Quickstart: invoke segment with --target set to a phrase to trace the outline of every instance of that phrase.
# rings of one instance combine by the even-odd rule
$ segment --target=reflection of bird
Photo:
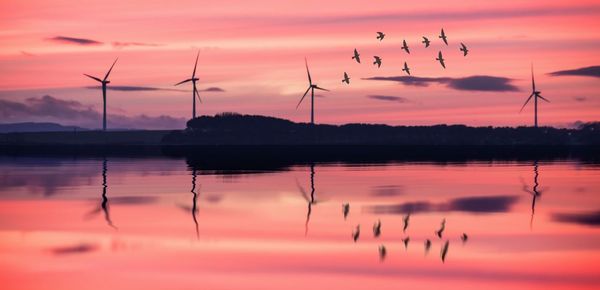
[[[358,62],[356,63],[360,63],[360,55],[357,50],[358,49],[354,49],[354,56],[351,58],[354,59]]]
[[[447,38],[443,29],[442,27],[441,32],[441,33],[439,37],[440,38],[441,38],[446,45],[448,45]]]
[[[345,203],[342,205],[343,211],[344,219],[346,219],[348,215],[350,210],[350,206],[349,203]]]
[[[424,43],[426,48],[429,47],[430,43],[429,39],[426,37],[424,36],[422,37],[423,39],[422,43]]]
[[[463,233],[461,237],[462,242],[465,243],[468,239],[468,237],[466,233]]]
[[[378,36],[376,38],[380,40],[381,41],[384,39],[385,35],[383,32],[377,32]]]
[[[445,260],[448,250],[449,245],[449,241],[447,240],[443,246],[441,250],[440,257],[441,255],[442,262],[445,262]]]
[[[444,218],[441,223],[441,226],[439,230],[435,232],[438,237],[441,238],[442,238],[443,231],[445,230],[445,226],[446,222],[445,218]]]
[[[405,232],[408,227],[409,224],[410,214],[408,214],[403,217],[403,232]]]
[[[381,232],[381,221],[379,220],[374,224],[373,229],[374,238],[375,236],[376,238],[380,236]]]
[[[466,44],[465,46],[462,42],[461,45],[460,51],[463,51],[463,56],[466,56],[467,55],[469,50],[467,49]]]
[[[344,73],[344,77],[342,81],[343,84],[344,82],[348,84],[350,83],[350,79],[347,73],[345,71]]]
[[[381,58],[378,56],[374,56],[375,62],[374,60],[373,64],[378,66],[378,68],[380,67],[382,63],[381,62]]]
[[[431,241],[428,239],[427,239],[424,244],[425,248],[425,254],[429,254],[428,253],[431,247]]]
[[[358,238],[359,240],[360,232],[360,225],[357,225],[355,230],[354,230],[352,234],[352,239],[353,237],[354,242],[357,242]]]
[[[406,71],[407,74],[410,75],[410,69],[407,64],[408,63],[404,62],[404,69],[403,67],[402,71]]]
[[[406,249],[407,249],[410,239],[411,238],[407,236],[406,238],[402,239],[401,239],[404,244],[405,248]]]
[[[383,261],[385,259],[387,252],[386,247],[384,245],[380,245],[379,248],[379,256],[381,261]]]
[[[439,50],[438,56],[439,57],[435,59],[438,60],[444,69],[445,67],[446,69],[444,61],[442,54],[441,50],[440,52]]]
[[[403,40],[403,44],[401,48],[401,49],[405,50],[409,55],[410,53],[410,51],[408,46],[406,40]]]

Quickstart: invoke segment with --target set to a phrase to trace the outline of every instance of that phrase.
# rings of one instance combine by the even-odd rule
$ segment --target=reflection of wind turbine
[[[84,74],[84,75],[101,83],[102,84],[103,102],[103,131],[106,131],[106,102],[107,88],[107,84],[111,82],[108,79],[109,76],[114,66],[118,59],[118,57],[113,63],[109,70],[106,74],[103,80],[96,77],[86,74]]]
[[[196,169],[192,169],[192,187],[191,192],[193,195],[192,204],[192,208],[191,210],[196,232],[197,239],[199,239],[199,231],[197,217],[196,218],[197,210],[197,201],[198,195],[195,191],[196,187],[196,179],[197,175],[196,173]]]
[[[309,82],[309,86],[297,105],[296,110],[302,102],[305,97],[308,93],[310,90],[311,92],[311,125],[314,125],[314,89],[316,89],[326,91],[330,91],[328,90],[320,87],[316,84],[313,84],[312,81],[310,73],[308,68],[307,61],[305,58],[305,63]]]
[[[102,200],[101,207],[104,213],[107,224],[111,227],[115,229],[117,229],[117,228],[113,223],[110,217],[108,199],[106,193],[107,195],[107,162],[106,158],[104,158],[103,163],[103,172],[102,170],[103,184],[102,182],[103,187]]]
[[[196,82],[200,79],[195,76],[198,61],[199,53],[200,52],[198,52],[192,76],[190,79],[187,79],[176,84],[174,85],[176,86],[191,81],[193,85],[193,104],[192,117],[196,119],[196,96],[201,104],[202,102],[199,93],[196,86]]]
[[[310,198],[304,189],[299,183],[300,182],[296,181],[297,185],[298,188],[304,198],[307,202],[308,206],[307,211],[307,215],[305,223],[305,236],[306,236],[308,232],[308,228],[312,211],[312,205],[318,203],[315,199],[315,194],[314,177],[315,173],[314,168],[314,164],[311,164],[310,169],[311,170],[310,177],[311,187],[311,191]]]
[[[534,184],[533,189],[529,190],[527,185],[522,180],[523,186],[522,190],[532,195],[531,217],[530,220],[530,228],[532,228],[534,216],[535,214],[535,208],[536,202],[538,197],[540,197],[542,193],[542,189],[538,189],[539,185],[538,179],[539,175],[538,168],[538,162],[536,159],[533,164],[534,166]]]
[[[533,71],[533,65],[531,66],[532,80],[532,92],[530,96],[527,99],[520,111],[520,113],[531,99],[532,97],[536,97],[534,99],[534,127],[537,128],[538,126],[538,98],[539,98],[547,102],[551,102],[550,101],[541,96],[541,92],[536,90]]]

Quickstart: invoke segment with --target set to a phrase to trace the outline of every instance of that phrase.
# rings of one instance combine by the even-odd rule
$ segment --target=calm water
[[[291,167],[286,171],[254,173],[250,172],[221,174],[214,171],[191,170],[184,159],[120,158],[92,159],[0,157],[0,283],[2,289],[389,289],[482,289],[549,289],[600,289],[600,166],[574,162],[480,162],[461,164],[405,163],[355,166],[324,164]],[[373,237],[373,224],[381,219],[381,237]],[[450,241],[444,263],[439,256],[444,241]],[[362,230],[357,242],[352,241],[352,232],[359,223]],[[447,222],[441,240],[435,234],[444,218]],[[403,233],[403,216],[411,212],[408,228]],[[349,216],[344,220],[342,203],[350,203]],[[381,260],[378,247],[386,246],[387,255]],[[424,242],[431,239],[430,252],[425,251]],[[466,242],[460,241],[463,233],[469,235]],[[401,239],[411,237],[406,247]]]

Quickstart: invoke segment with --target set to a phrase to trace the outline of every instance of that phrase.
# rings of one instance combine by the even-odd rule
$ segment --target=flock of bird
[[[441,245],[440,256],[443,263],[445,261],[449,246],[449,241],[448,239]],[[382,225],[381,220],[379,220],[373,224],[373,234],[374,238],[379,238],[381,235],[381,229]],[[441,223],[439,228],[433,233],[441,240],[446,227],[446,219],[444,218]],[[360,224],[358,224],[352,232],[351,236],[354,242],[356,242],[360,239],[361,229]],[[402,231],[405,235],[409,226],[410,214],[403,216],[403,224]],[[347,203],[342,204],[342,210],[345,221],[350,213],[350,203]],[[387,248],[383,244],[379,246],[379,254],[380,260],[384,260],[387,254]],[[425,254],[428,254],[432,244],[431,239],[425,239],[424,246]],[[407,249],[410,241],[410,236],[407,235],[406,237],[401,239],[404,245],[405,249]],[[466,243],[468,239],[468,234],[463,233],[460,238],[463,243]]]
[[[445,70],[446,67],[445,60],[443,57],[442,51],[440,50],[436,59]],[[443,42],[448,47],[448,40],[443,28],[442,27],[439,37]],[[360,54],[355,47],[353,55],[351,59],[354,59],[357,63],[361,64]],[[375,55],[373,64],[380,68],[382,64],[382,57]],[[469,51],[466,45],[461,42],[459,50],[463,52],[463,56],[466,57]],[[403,42],[401,49],[405,51],[408,54],[410,54],[410,49],[405,39]],[[344,72],[344,76],[342,80],[342,83],[350,84],[350,78],[347,72]],[[422,36],[423,40],[422,42],[427,49],[430,45],[431,41],[425,36]],[[409,66],[405,60],[402,70],[409,75],[411,75]],[[382,42],[385,37],[385,33],[381,32],[377,32],[377,39]]]

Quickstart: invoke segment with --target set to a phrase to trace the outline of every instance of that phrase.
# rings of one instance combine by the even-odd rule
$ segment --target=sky
[[[310,121],[310,99],[295,107],[309,84],[303,62],[307,59],[314,82],[331,91],[315,95],[315,123],[382,123],[395,125],[465,124],[475,126],[520,126],[533,124],[533,107],[530,103],[520,114],[521,107],[531,92],[531,66],[533,62],[537,88],[550,103],[539,103],[539,121],[541,125],[572,127],[581,122],[597,121],[600,110],[600,3],[596,1],[492,1],[386,1],[245,1],[241,0],[205,1],[148,1],[0,0],[0,122],[46,121],[92,128],[101,128],[102,94],[96,83],[82,74],[103,77],[117,56],[117,62],[110,76],[107,107],[109,127],[158,129],[183,127],[192,114],[191,84],[172,86],[177,82],[190,78],[196,56],[199,52],[197,76],[202,103],[196,104],[199,115],[212,115],[222,112],[268,115],[304,122]],[[435,60],[439,50],[444,54],[446,70]],[[438,38],[441,27],[445,30],[449,42],[447,46]],[[351,58],[355,47],[361,55],[360,65]],[[383,59],[379,69],[372,64],[375,54]],[[465,58],[459,48],[461,41],[470,49]],[[401,70],[405,61],[411,69],[411,77]],[[407,41],[411,54],[400,49],[403,40]],[[423,35],[432,41],[427,49],[421,42]],[[350,77],[350,85],[341,82],[345,71]],[[382,41],[376,39],[377,30],[387,34]]]

